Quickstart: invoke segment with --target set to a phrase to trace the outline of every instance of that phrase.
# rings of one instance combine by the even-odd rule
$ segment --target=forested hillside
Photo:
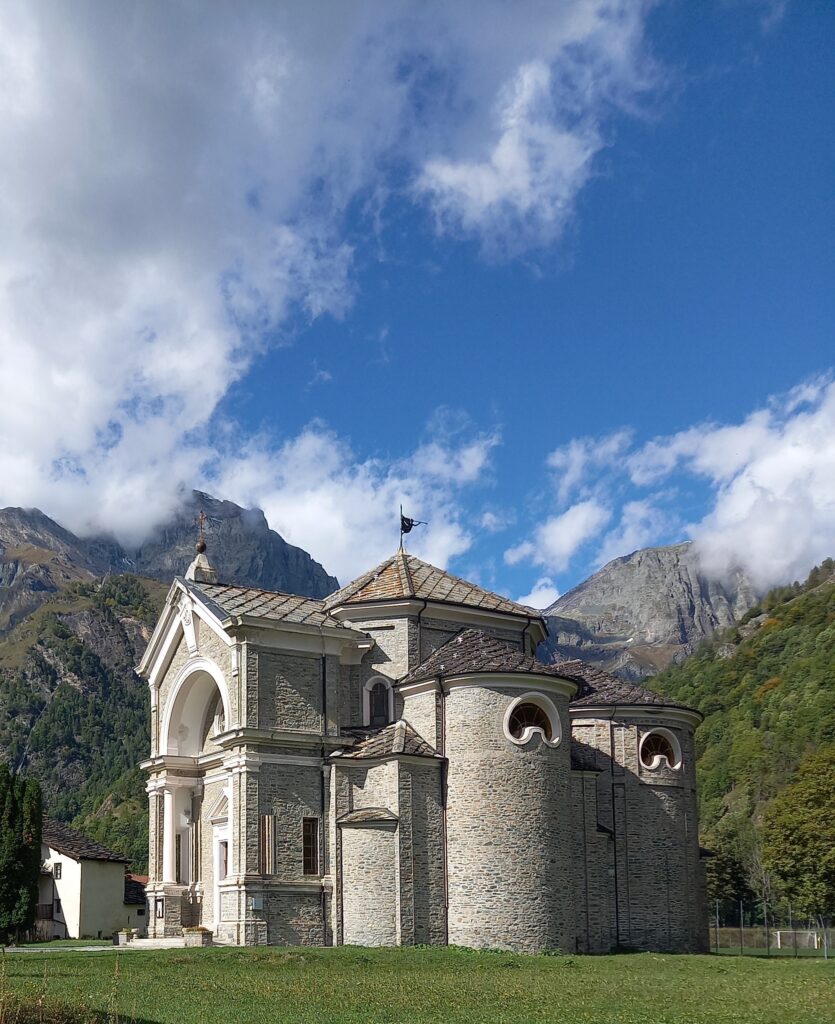
[[[160,584],[124,574],[97,581],[70,583],[0,643],[0,759],[41,782],[46,809],[55,817],[70,822],[131,858],[139,871],[147,862],[147,815],[143,781],[135,765],[148,754],[148,689],[133,670],[148,638],[166,588]]]
[[[745,615],[739,625],[714,638],[684,662],[652,678],[652,688],[696,707],[706,716],[697,733],[702,839],[721,855],[713,870],[723,876],[718,885],[744,887],[761,896],[773,883],[763,865],[760,832],[764,808],[818,749],[835,741],[835,566],[830,559],[812,572],[806,583],[775,589]]]

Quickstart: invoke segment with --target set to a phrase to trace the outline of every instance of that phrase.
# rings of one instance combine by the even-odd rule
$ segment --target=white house
[[[36,929],[42,939],[87,937],[108,939],[121,928],[137,928],[144,932],[146,928],[146,912],[144,887],[131,876],[126,874],[127,858],[110,850],[58,821],[44,815],[41,853],[42,861]]]

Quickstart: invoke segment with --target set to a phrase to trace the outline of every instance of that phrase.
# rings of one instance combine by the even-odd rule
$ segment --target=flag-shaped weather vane
[[[410,532],[415,527],[421,525],[429,525],[425,522],[408,517],[403,514],[403,509],[401,504],[400,509],[400,548],[403,549],[403,539],[404,535]]]

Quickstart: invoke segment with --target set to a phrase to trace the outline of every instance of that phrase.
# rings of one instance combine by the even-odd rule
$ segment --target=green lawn
[[[20,952],[2,957],[0,981],[8,1000],[10,991],[47,1004],[60,999],[83,1011],[72,1021],[136,1021],[178,1024],[322,1022],[438,1024],[566,1021],[572,1024],[717,1024],[817,1024],[831,1020],[835,998],[835,963],[818,960],[790,960],[645,954],[596,957],[527,956],[453,949],[368,950],[348,947],[339,949],[232,949],[101,952],[57,952],[42,956]],[[29,1018],[16,1017],[0,1006],[0,1021],[58,1020],[41,1010]]]

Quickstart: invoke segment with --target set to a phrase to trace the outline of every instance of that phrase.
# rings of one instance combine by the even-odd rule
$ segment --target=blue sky
[[[6,416],[0,427],[18,442],[0,467],[1,504],[37,504],[76,530],[120,529],[130,540],[155,524],[191,484],[266,510],[270,524],[345,580],[397,545],[396,506],[431,524],[413,535],[415,552],[507,594],[546,603],[611,558],[640,546],[695,537],[712,572],[740,563],[764,585],[795,577],[835,549],[835,438],[833,238],[835,6],[825,2],[578,3],[521,5],[509,23],[506,5],[434,6],[347,4],[341,22],[315,3],[307,15],[277,17],[273,5],[243,4],[244,15],[211,16],[196,33],[186,6],[150,6],[148,16],[102,24],[92,8],[69,26],[59,5],[43,4],[38,25],[23,4],[7,17],[6,106],[0,106],[0,142],[26,146],[22,167],[0,166],[17,212],[0,212],[16,245],[0,265]],[[122,49],[149,57],[141,73],[117,59]],[[68,53],[47,73],[42,59],[69,37]]]

